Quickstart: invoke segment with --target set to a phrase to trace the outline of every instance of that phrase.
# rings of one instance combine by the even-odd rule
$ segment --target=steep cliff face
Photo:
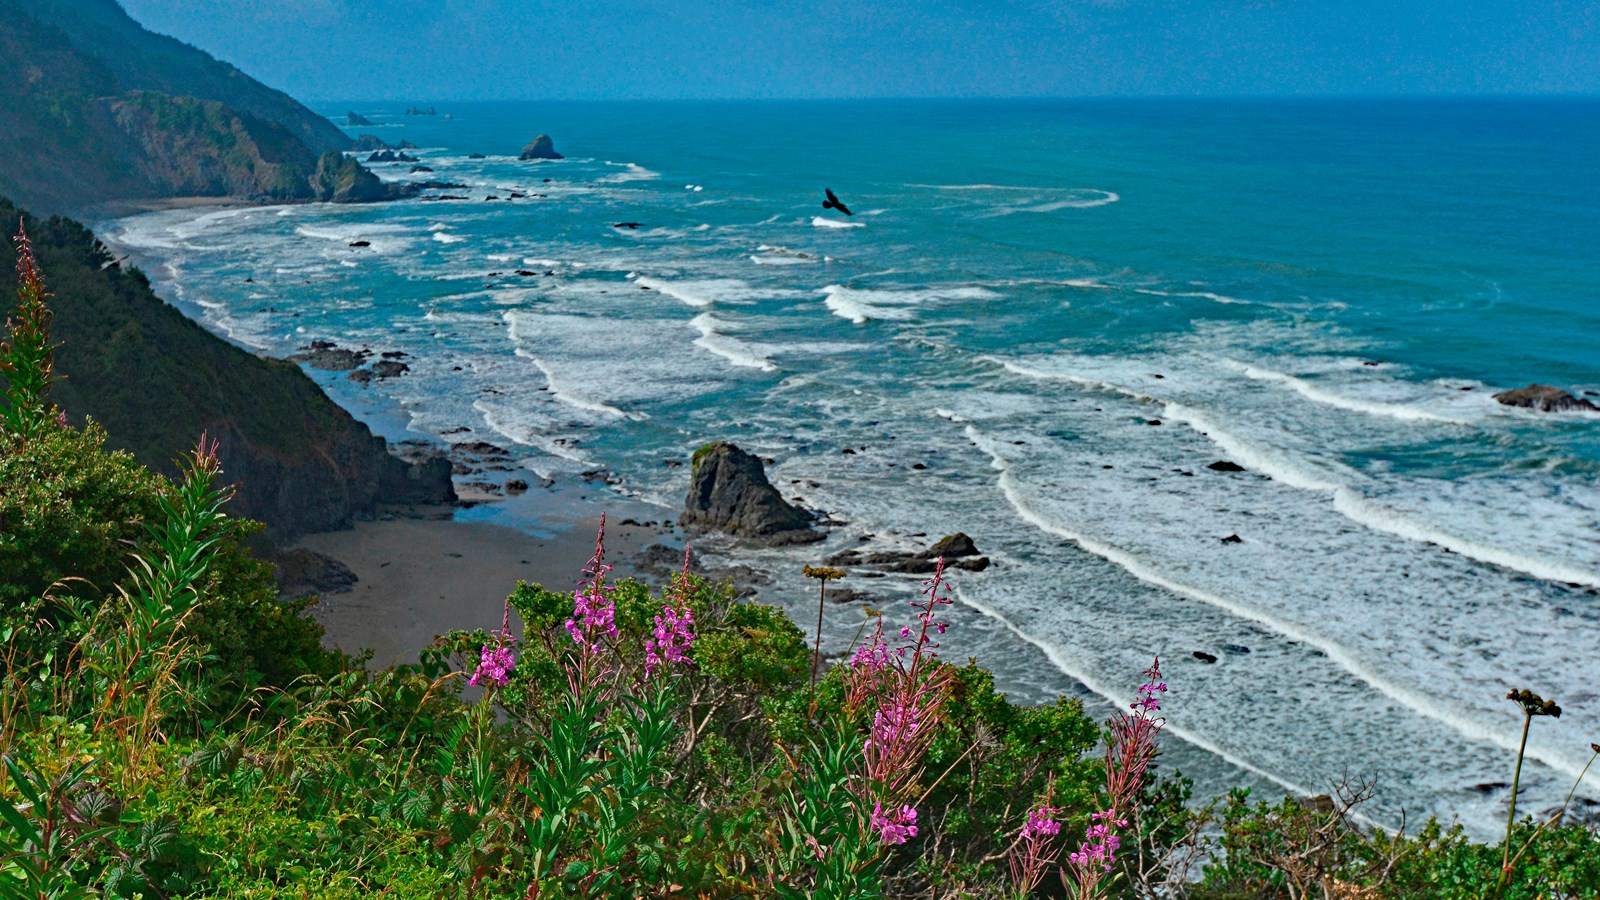
[[[449,463],[441,457],[409,464],[388,453],[383,440],[335,404],[293,363],[259,358],[212,335],[155,295],[141,272],[120,267],[87,229],[67,219],[26,220],[53,297],[58,382],[51,395],[75,421],[89,415],[106,426],[114,444],[132,451],[141,462],[170,473],[173,461],[205,431],[218,439],[226,477],[239,484],[236,511],[266,523],[275,538],[340,527],[382,502],[413,503],[453,501]],[[23,213],[0,199],[0,222],[15,223]],[[9,241],[0,250],[0,266],[9,271],[15,260]]]
[[[150,32],[128,15],[116,0],[32,0],[18,5],[26,15],[60,30],[76,53],[97,59],[113,78],[118,92],[145,91],[220,103],[239,114],[275,125],[307,147],[313,157],[327,151],[350,149],[353,141],[331,122],[284,93],[264,85],[231,65],[172,37]],[[6,0],[0,7],[13,5]]]
[[[275,201],[315,199],[312,181],[321,155],[351,149],[355,143],[326,119],[199,50],[141,28],[112,0],[0,0],[0,71],[10,75],[0,79],[0,192],[38,211],[71,211],[112,200],[136,200],[175,196],[232,196]]]

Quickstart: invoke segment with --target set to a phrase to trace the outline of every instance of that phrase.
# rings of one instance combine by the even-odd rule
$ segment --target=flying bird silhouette
[[[835,209],[849,216],[853,214],[837,197],[830,189],[825,188],[826,199],[822,205],[824,209]]]

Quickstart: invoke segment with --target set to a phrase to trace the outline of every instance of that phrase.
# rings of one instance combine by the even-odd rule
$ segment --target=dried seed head
[[[1545,700],[1535,693],[1527,689],[1515,690],[1508,691],[1507,699],[1519,704],[1527,716],[1549,716],[1555,718],[1560,718],[1562,711],[1554,700]]]

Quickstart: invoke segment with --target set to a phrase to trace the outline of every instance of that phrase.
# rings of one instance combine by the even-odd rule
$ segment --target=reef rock
[[[1567,391],[1549,385],[1531,384],[1524,388],[1505,391],[1494,395],[1494,399],[1503,405],[1540,410],[1544,412],[1560,412],[1575,411],[1600,412],[1600,408],[1589,401],[1575,396]]]
[[[771,545],[806,543],[822,540],[824,534],[811,528],[812,515],[788,503],[768,481],[761,460],[726,441],[716,441],[697,450],[692,458],[690,487],[679,523],[686,526],[715,529]]]
[[[540,134],[531,142],[523,148],[519,158],[523,160],[558,160],[565,158],[554,149],[552,140],[548,135]]]

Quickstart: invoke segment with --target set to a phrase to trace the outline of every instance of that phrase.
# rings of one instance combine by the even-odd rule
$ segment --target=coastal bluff
[[[355,142],[327,118],[194,47],[142,28],[113,0],[42,0],[13,8],[0,39],[0,70],[15,74],[0,86],[0,194],[40,213],[77,213],[104,203],[194,196],[231,197],[277,202],[302,202],[320,198],[311,181],[324,154],[350,150]]]
[[[357,517],[373,514],[379,505],[454,502],[449,460],[433,454],[408,462],[389,453],[386,442],[336,404],[293,362],[259,357],[215,336],[158,297],[141,271],[123,266],[84,226],[64,218],[37,220],[0,198],[0,221],[25,221],[53,300],[57,377],[50,396],[77,423],[91,417],[107,429],[112,446],[132,452],[139,462],[172,476],[176,459],[192,449],[203,432],[218,440],[224,480],[238,485],[232,511],[264,522],[273,540],[348,526]],[[7,241],[0,248],[0,267],[15,265],[15,249]]]
[[[689,490],[680,522],[683,526],[716,530],[772,546],[816,542],[826,536],[812,527],[812,515],[786,501],[767,479],[761,459],[726,441],[714,441],[695,451],[692,458]]]

